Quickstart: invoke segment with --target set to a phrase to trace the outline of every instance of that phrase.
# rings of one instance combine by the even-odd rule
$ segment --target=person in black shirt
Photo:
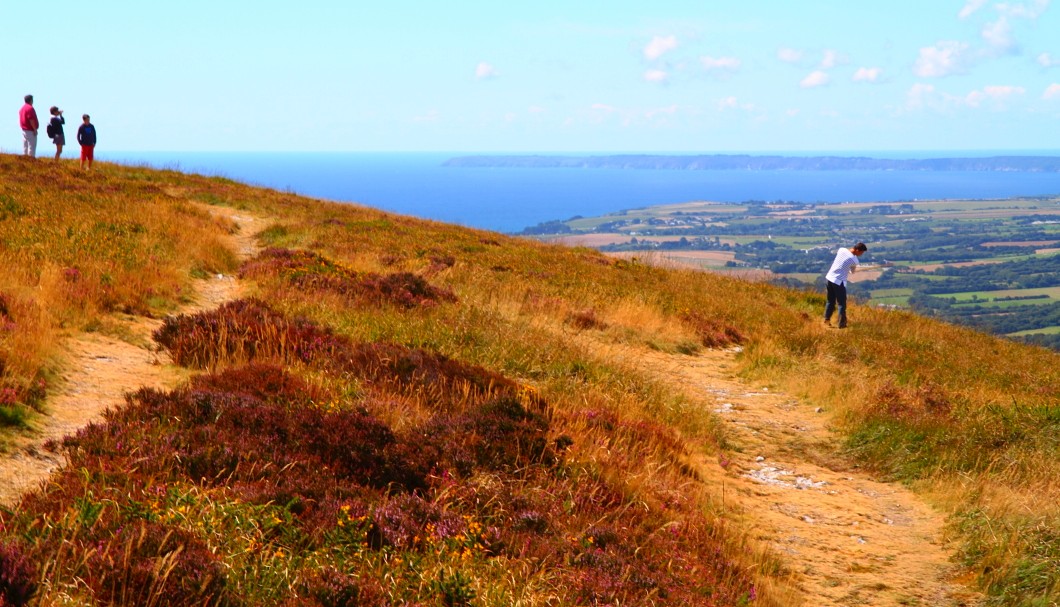
[[[56,146],[55,160],[59,160],[65,141],[65,135],[63,126],[65,122],[63,115],[63,111],[56,106],[51,106],[50,111],[51,115],[49,133],[53,142]]]
[[[91,170],[94,154],[94,148],[97,140],[95,127],[91,124],[89,114],[83,114],[83,124],[78,128],[77,137],[78,142],[81,146],[81,168]]]

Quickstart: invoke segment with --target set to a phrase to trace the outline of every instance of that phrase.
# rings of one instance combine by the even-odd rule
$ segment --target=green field
[[[548,239],[547,227],[563,223],[564,238],[577,243],[579,234],[586,237],[584,243],[611,252],[657,251],[663,256],[687,260],[679,251],[723,251],[733,255],[730,262],[692,261],[705,269],[767,272],[790,285],[792,281],[813,285],[822,277],[837,249],[863,240],[870,247],[862,262],[891,261],[896,268],[881,275],[854,276],[851,294],[879,304],[913,308],[960,323],[967,322],[981,328],[995,322],[997,333],[1010,334],[1013,315],[1026,319],[1026,328],[1040,334],[1032,312],[1060,303],[1060,262],[1060,217],[1060,196],[998,200],[935,200],[825,204],[749,201],[739,204],[696,202],[638,209],[591,218],[542,225],[543,231],[528,231],[527,235]],[[993,301],[1003,297],[1023,297],[1047,294],[1046,298]]]

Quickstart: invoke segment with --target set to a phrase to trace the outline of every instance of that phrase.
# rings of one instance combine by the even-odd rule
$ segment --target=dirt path
[[[809,607],[924,605],[947,607],[978,605],[982,598],[953,579],[954,568],[949,560],[952,550],[940,537],[945,518],[904,486],[875,481],[834,454],[835,437],[827,428],[828,414],[784,394],[750,386],[734,377],[735,351],[709,351],[695,357],[654,353],[638,355],[638,365],[679,384],[712,405],[723,421],[734,450],[718,463],[725,486],[726,506],[747,522],[759,539],[781,555]]]
[[[100,418],[104,410],[122,405],[126,394],[142,387],[173,388],[186,377],[186,373],[169,363],[168,356],[152,349],[151,333],[162,325],[161,320],[127,316],[121,319],[125,338],[121,340],[97,333],[81,334],[71,338],[66,345],[67,364],[57,391],[50,395],[45,404],[47,414],[32,434],[14,439],[11,448],[0,456],[0,505],[11,506],[16,504],[20,495],[43,482],[63,463],[61,456],[47,451],[43,447],[48,440],[59,439]],[[242,286],[233,276],[217,275],[196,285],[197,301],[179,311],[185,313],[214,308],[224,302],[241,296]],[[237,233],[228,236],[230,246],[245,260],[258,250],[253,235],[260,230],[261,219],[225,207],[205,207],[213,214],[229,218],[239,226]]]

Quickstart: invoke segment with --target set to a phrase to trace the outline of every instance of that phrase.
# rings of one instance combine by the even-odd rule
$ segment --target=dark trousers
[[[824,314],[824,320],[827,322],[832,318],[833,312],[838,311],[839,325],[841,328],[846,326],[847,322],[846,310],[847,300],[846,285],[841,285],[826,281],[827,291],[827,301]]]

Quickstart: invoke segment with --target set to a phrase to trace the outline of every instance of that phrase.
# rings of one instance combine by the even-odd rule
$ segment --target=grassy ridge
[[[898,312],[852,307],[852,331],[828,331],[819,324],[820,295],[747,283],[722,276],[609,260],[589,249],[567,249],[197,177],[107,165],[91,179],[61,167],[0,156],[0,204],[17,210],[0,222],[11,281],[0,286],[14,326],[2,338],[6,386],[31,386],[53,368],[57,336],[66,330],[104,326],[109,312],[160,313],[180,300],[197,273],[234,269],[235,259],[213,245],[218,226],[198,203],[233,206],[279,219],[259,236],[270,250],[240,268],[245,280],[257,283],[256,297],[208,315],[170,320],[158,339],[181,362],[210,371],[179,392],[135,394],[128,408],[65,445],[75,466],[18,512],[5,514],[0,558],[47,605],[66,595],[133,605],[166,597],[170,604],[386,604],[390,601],[531,605],[653,600],[661,604],[791,604],[783,570],[772,558],[750,551],[712,508],[712,489],[697,470],[725,444],[706,408],[605,357],[607,348],[645,348],[688,354],[708,345],[743,342],[742,371],[837,410],[850,453],[881,472],[914,484],[950,510],[965,564],[1002,605],[1057,600],[1060,390],[1058,355]],[[92,287],[81,300],[45,288],[49,274],[31,269],[49,264],[66,290],[65,268],[76,267]],[[130,220],[140,225],[71,249],[60,233]],[[49,336],[36,351],[19,332]],[[348,454],[346,436],[374,448]],[[118,275],[136,287],[108,290]],[[313,443],[298,428],[325,435]],[[56,226],[30,237],[32,225]]]

